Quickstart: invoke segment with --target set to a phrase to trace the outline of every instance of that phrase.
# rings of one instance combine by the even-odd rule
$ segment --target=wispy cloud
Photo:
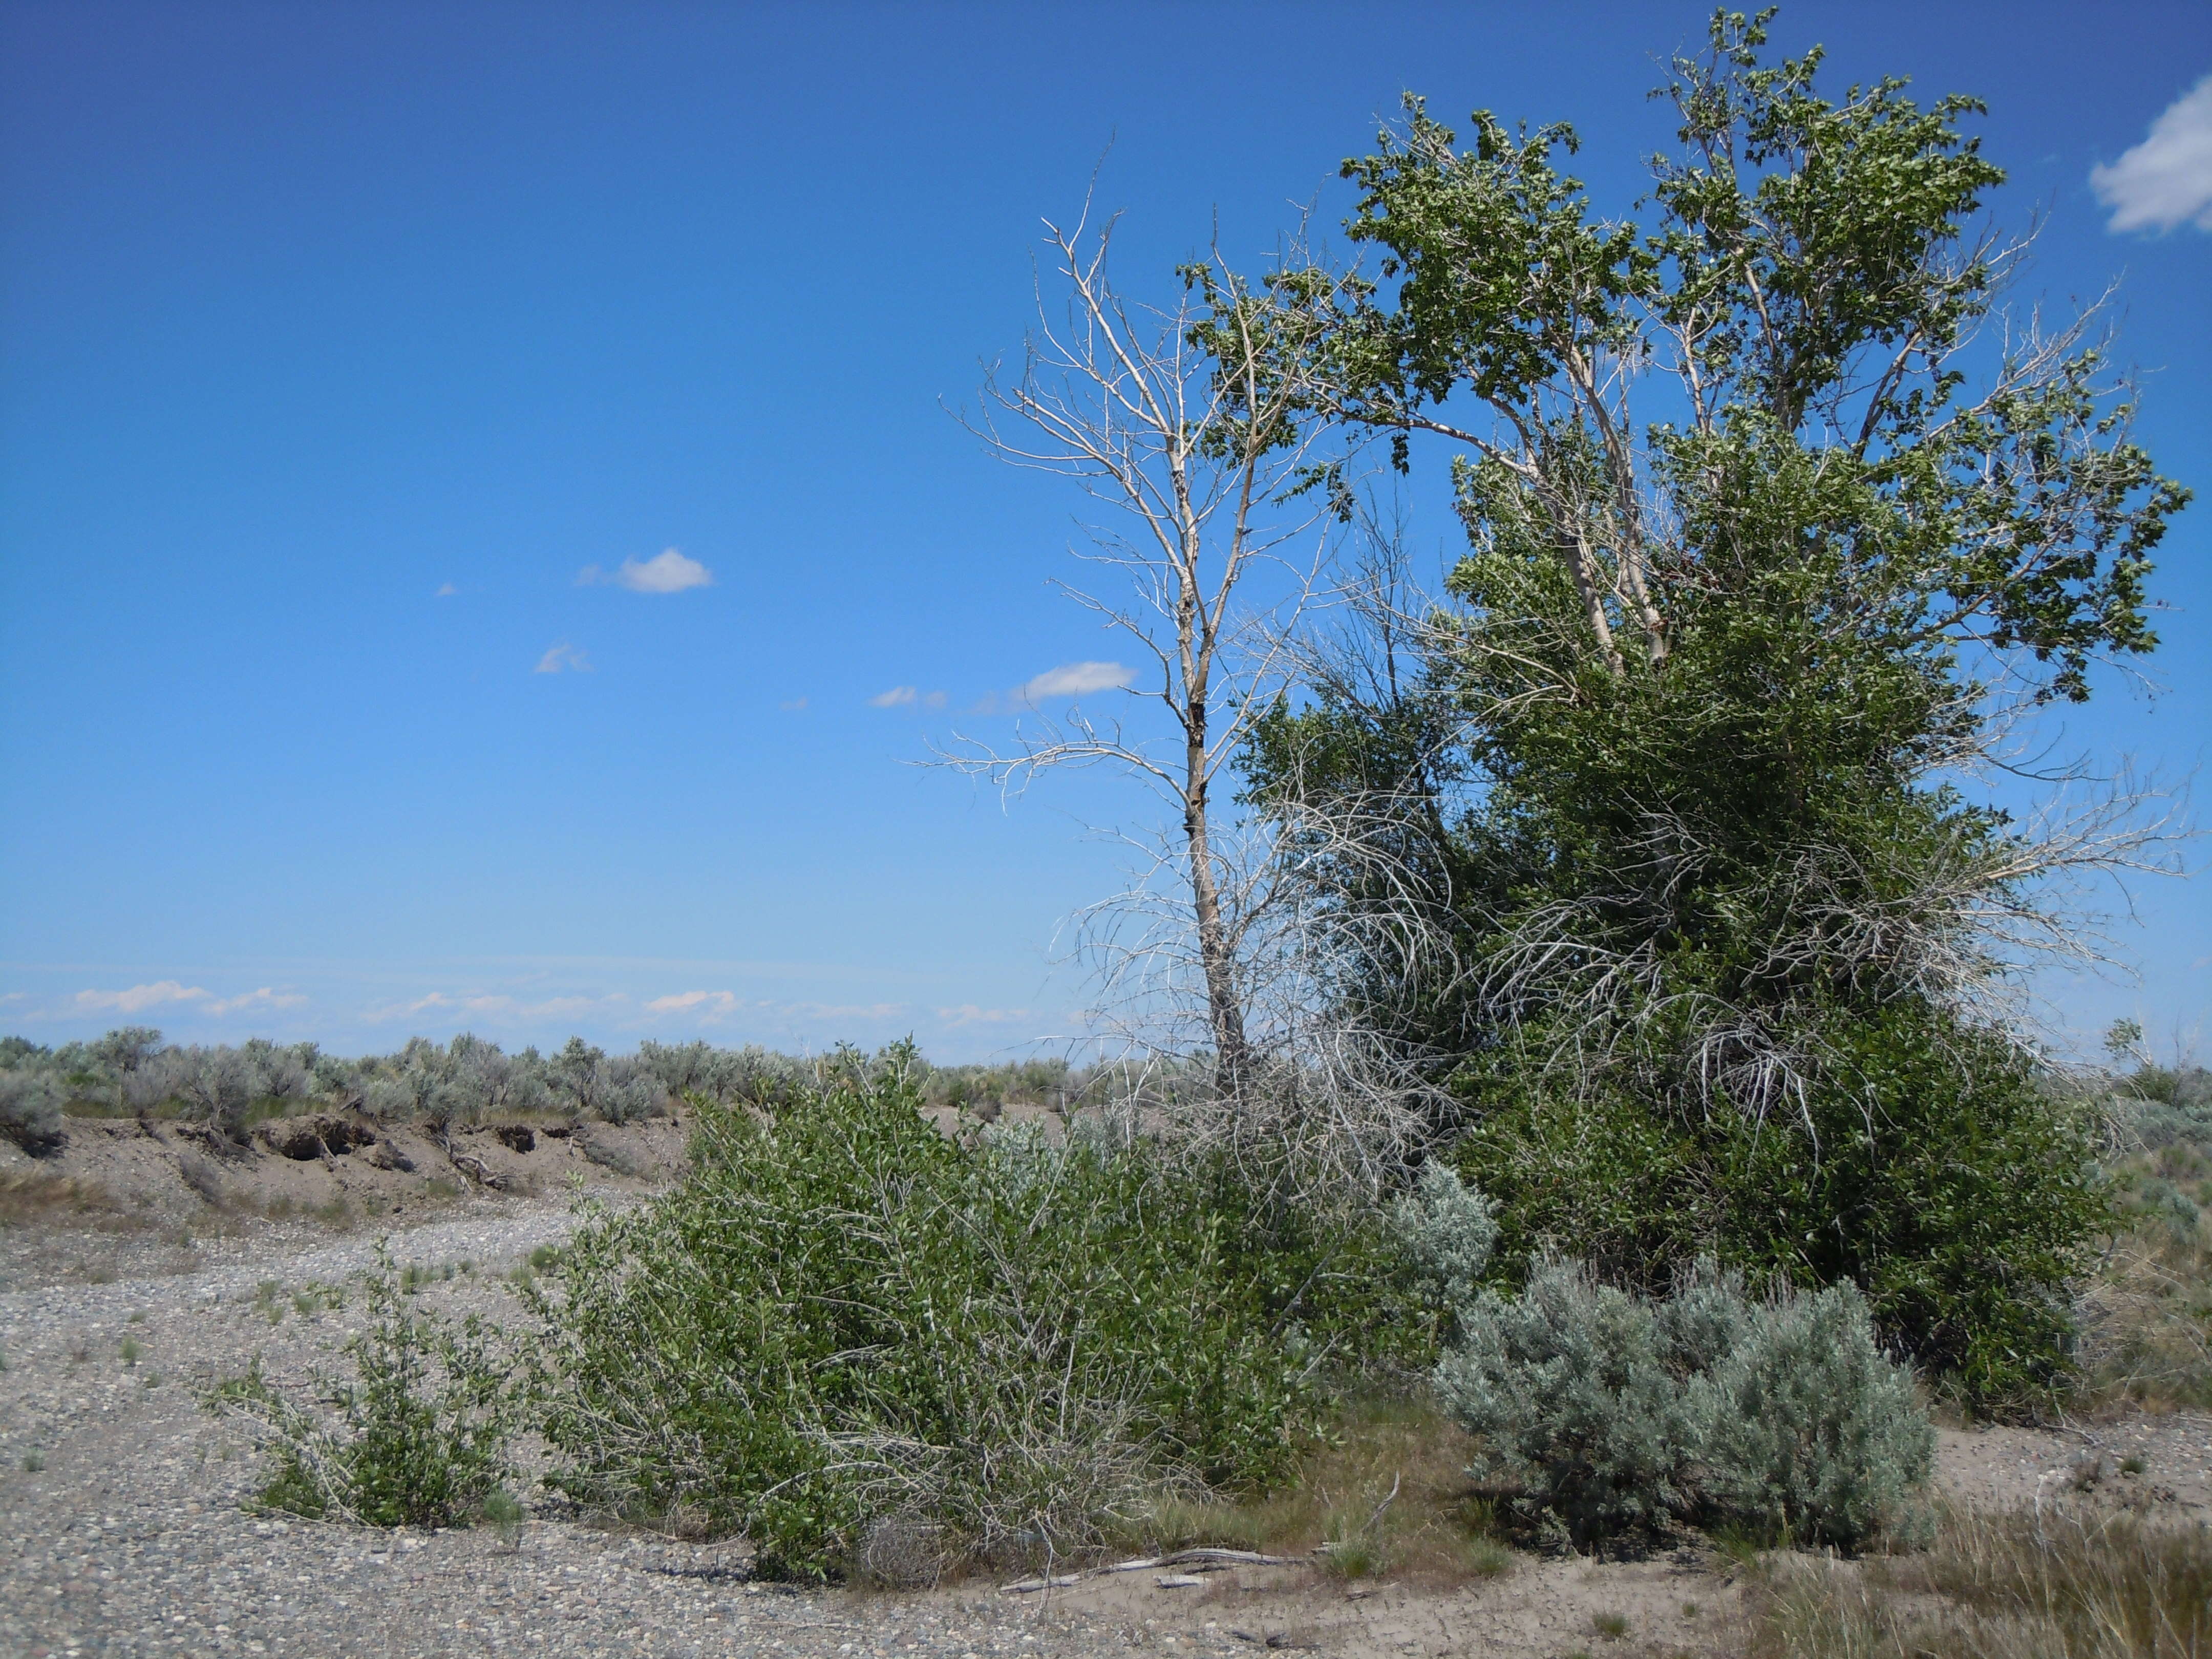
[[[1002,694],[988,694],[971,708],[969,713],[988,714],[1016,712],[1034,708],[1043,701],[1063,698],[1073,699],[1103,690],[1127,689],[1134,677],[1133,671],[1117,662],[1087,661],[1060,665]]]
[[[731,1016],[744,1005],[732,991],[694,990],[661,996],[647,1001],[642,1006],[647,1013],[659,1016],[690,1014],[701,1023],[712,1023]]]
[[[578,576],[578,585],[615,585],[636,592],[650,594],[672,594],[714,584],[712,574],[707,567],[671,546],[647,561],[629,557],[613,571],[606,571],[596,565],[587,566]]]
[[[442,1012],[479,1017],[523,1019],[545,1019],[571,1017],[617,1008],[629,1001],[624,994],[554,996],[533,1002],[502,994],[453,994],[433,992],[409,1001],[383,1005],[366,1010],[362,1018],[370,1022],[381,1024],[420,1014]]]
[[[210,993],[204,988],[188,987],[173,979],[112,991],[87,988],[76,993],[70,1002],[75,1012],[133,1014],[165,1005],[210,1001]]]
[[[894,687],[867,699],[869,706],[885,708],[914,705],[917,701],[917,689],[910,684]]]
[[[803,696],[794,699],[779,702],[779,709],[787,712],[804,712],[809,707],[809,699]]]
[[[434,597],[448,597],[457,595],[458,590],[454,584],[448,581],[441,585],[435,591]]]
[[[852,1020],[896,1020],[910,1012],[908,1005],[899,1003],[881,1003],[860,1005],[805,1002],[764,1005],[781,1016],[815,1021]]]
[[[584,672],[592,672],[592,665],[586,653],[563,640],[549,647],[539,659],[533,672],[538,674],[556,674],[565,671]]]
[[[2145,141],[2125,151],[2113,165],[2094,167],[2089,179],[2100,201],[2113,210],[2107,229],[2122,232],[2149,228],[2169,231],[2187,222],[2212,232],[2212,75],[2208,76],[2156,118]]]
[[[225,1014],[244,1011],[276,1010],[305,1005],[310,1000],[305,994],[291,992],[280,992],[270,987],[263,987],[233,998],[210,1002],[206,1005],[209,1013]]]
[[[1031,1012],[1024,1008],[1000,1009],[982,1007],[971,1003],[954,1007],[940,1007],[934,1010],[937,1018],[947,1027],[955,1028],[980,1024],[998,1024],[1028,1019]]]

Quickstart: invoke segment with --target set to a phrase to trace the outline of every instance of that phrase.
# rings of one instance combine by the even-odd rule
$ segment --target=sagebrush
[[[1546,1257],[1514,1296],[1475,1283],[1494,1225],[1480,1200],[1440,1164],[1424,1173],[1419,1201],[1399,1211],[1398,1222],[1425,1260],[1450,1262],[1452,1337],[1433,1376],[1443,1406],[1479,1445],[1471,1473],[1505,1499],[1539,1540],[1581,1546],[1630,1532],[1656,1533],[1676,1522],[1737,1525],[1771,1538],[1857,1547],[1878,1534],[1908,1531],[1932,1467],[1935,1437],[1907,1369],[1880,1351],[1865,1301],[1850,1285],[1753,1299],[1737,1278],[1703,1262],[1664,1297],[1645,1297],[1596,1281],[1582,1265]]]

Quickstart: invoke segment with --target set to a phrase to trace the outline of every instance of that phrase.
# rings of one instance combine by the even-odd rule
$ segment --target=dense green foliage
[[[1985,1401],[2047,1382],[2068,1340],[2063,1286],[2102,1222],[2088,1141],[1999,1018],[1988,991],[2052,925],[2038,908],[2038,876],[2072,855],[1960,793],[2007,704],[2086,697],[2099,659],[2151,649],[2143,582],[2166,521],[2187,498],[2129,437],[2130,404],[2078,332],[1977,346],[2012,257],[1967,229],[2000,173],[1960,130],[1971,99],[1917,106],[1894,81],[1821,97],[1819,58],[1764,62],[1762,23],[1718,15],[1710,58],[1674,64],[1680,155],[1656,160],[1649,224],[1600,221],[1557,162],[1576,143],[1564,126],[1516,134],[1481,112],[1464,147],[1421,108],[1345,171],[1362,191],[1351,233],[1382,249],[1387,292],[1285,270],[1276,296],[1301,331],[1325,301],[1341,343],[1316,413],[1392,434],[1406,465],[1416,435],[1447,444],[1469,545],[1432,615],[1392,617],[1390,675],[1320,674],[1309,701],[1279,707],[1250,749],[1249,799],[1283,804],[1294,866],[1327,903],[1402,908],[1419,891],[1443,946],[1344,966],[1346,990],[1450,1073],[1471,1131],[1460,1164],[1499,1200],[1509,1261],[1523,1269],[1545,1238],[1569,1239],[1615,1282],[1646,1287],[1703,1250],[1808,1285],[1853,1280],[1911,1352]]]
[[[2109,1228],[2112,1215],[2095,1158],[2092,1112],[2047,1092],[2019,1054],[1984,1035],[1954,1032],[1931,1042],[1911,1011],[1886,1011],[1837,1027],[1838,1066],[1808,1098],[1809,1120],[1761,1123],[1740,1113],[1683,1113],[1621,1089],[1579,1096],[1526,1091],[1507,1078],[1491,1091],[1472,1091],[1479,1115],[1453,1152],[1458,1170],[1496,1200],[1505,1258],[1516,1271],[1547,1249],[1572,1249],[1611,1281],[1650,1292],[1662,1287],[1680,1263],[1705,1251],[1762,1278],[1775,1273],[1799,1285],[1854,1282],[1917,1361],[1983,1401],[2054,1381],[2067,1362],[2071,1336],[2069,1278],[2081,1268],[2082,1242]]]
[[[877,1525],[928,1528],[947,1555],[1065,1553],[1094,1540],[1105,1521],[1166,1482],[1252,1489],[1281,1478],[1329,1367],[1419,1352],[1427,1326],[1402,1291],[1380,1225],[1315,1213],[1265,1214],[1225,1171],[1174,1164],[1150,1144],[1108,1145],[1080,1134],[1063,1149],[1024,1133],[955,1139],[925,1116],[915,1076],[897,1065],[844,1078],[772,1118],[709,1108],[696,1121],[691,1172],[680,1190],[643,1210],[602,1218],[579,1233],[543,1306],[554,1334],[546,1356],[545,1432],[565,1462],[559,1484],[591,1504],[748,1534],[776,1570],[812,1577],[848,1563]]]

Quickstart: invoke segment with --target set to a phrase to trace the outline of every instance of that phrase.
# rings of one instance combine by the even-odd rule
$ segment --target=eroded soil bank
[[[416,1226],[477,1197],[559,1197],[581,1187],[625,1194],[642,1193],[670,1182],[682,1167],[686,1126],[678,1118],[653,1118],[624,1125],[544,1118],[486,1122],[439,1134],[421,1125],[385,1125],[354,1113],[314,1113],[262,1122],[242,1146],[178,1121],[70,1118],[67,1143],[56,1155],[33,1159],[0,1140],[0,1291],[191,1272],[274,1249],[304,1249],[331,1233]]]

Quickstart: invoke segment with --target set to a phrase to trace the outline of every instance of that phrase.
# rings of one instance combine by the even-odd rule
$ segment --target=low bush
[[[1932,1469],[1936,1436],[1915,1395],[1911,1373],[1880,1352],[1865,1301],[1846,1283],[1767,1304],[1738,1303],[1746,1315],[1739,1340],[1711,1365],[1692,1392],[1702,1420],[1701,1453],[1708,1503],[1727,1518],[1766,1536],[1854,1547],[1879,1534],[1895,1540],[1917,1533],[1924,1522],[1920,1499]]]
[[[67,1139],[61,1116],[65,1093],[51,1071],[34,1064],[0,1068],[0,1134],[33,1157],[45,1157],[58,1150]]]
[[[545,1084],[554,1099],[577,1115],[592,1115],[617,1125],[657,1114],[665,1109],[668,1094],[643,1062],[633,1057],[613,1057],[574,1036],[546,1066]]]
[[[475,1519],[509,1473],[507,1449],[520,1406],[507,1364],[495,1352],[489,1329],[474,1316],[456,1324],[424,1310],[408,1295],[389,1256],[380,1246],[378,1269],[367,1278],[364,1292],[369,1323],[341,1350],[353,1365],[350,1379],[322,1379],[335,1424],[278,1392],[263,1375],[258,1360],[246,1376],[221,1383],[204,1398],[210,1409],[243,1416],[259,1426],[276,1467],[259,1495],[266,1506],[314,1518],[336,1518],[380,1527],[453,1525]],[[272,1322],[282,1315],[270,1294]]]
[[[1393,1250],[1379,1224],[1316,1214],[1264,1215],[1224,1171],[1172,1163],[1155,1147],[1077,1134],[1059,1148],[1034,1135],[949,1138],[925,1114],[916,1070],[896,1055],[783,1106],[772,1119],[708,1105],[696,1119],[690,1175],[670,1197],[580,1228],[551,1284],[526,1291],[550,1328],[537,1385],[545,1434],[565,1462],[555,1482],[579,1500],[668,1523],[746,1533],[769,1571],[817,1578],[853,1567],[871,1538],[927,1539],[945,1558],[1065,1557],[1123,1528],[1147,1493],[1262,1489],[1285,1474],[1332,1364],[1416,1354],[1426,1328],[1395,1275]]]
[[[1875,1534],[1907,1527],[1932,1465],[1934,1431],[1915,1401],[1910,1372],[1879,1351],[1865,1302],[1849,1285],[1761,1302],[1746,1297],[1740,1279],[1703,1263],[1662,1299],[1598,1283],[1583,1267],[1547,1256],[1538,1261],[1517,1296],[1476,1286],[1493,1222],[1486,1205],[1440,1165],[1424,1175],[1417,1200],[1397,1212],[1397,1225],[1418,1258],[1455,1264],[1443,1281],[1464,1287],[1452,1307],[1453,1337],[1433,1375],[1445,1410],[1479,1442],[1472,1474],[1508,1501],[1523,1524],[1546,1542],[1585,1544],[1629,1531],[1655,1532],[1678,1520],[1745,1527],[1768,1536],[1856,1547]]]

